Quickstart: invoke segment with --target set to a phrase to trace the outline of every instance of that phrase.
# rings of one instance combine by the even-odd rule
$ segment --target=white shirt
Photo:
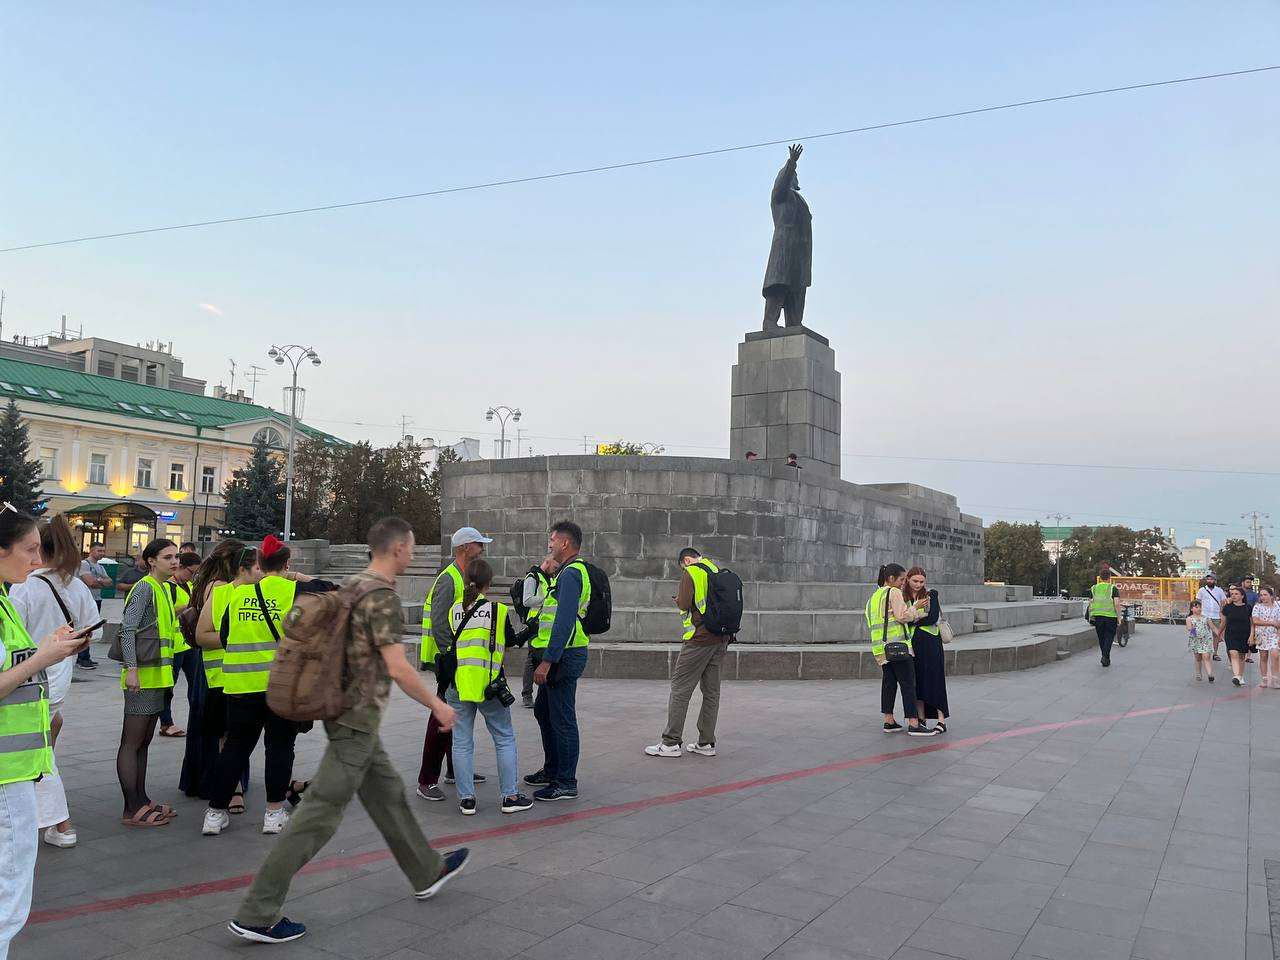
[[[11,602],[21,618],[29,636],[36,643],[65,625],[66,621],[48,584],[38,579],[38,575],[46,576],[66,605],[75,626],[79,628],[90,626],[100,619],[96,605],[88,587],[75,576],[65,581],[57,574],[42,568],[34,573],[23,583],[12,586],[9,593]],[[74,669],[75,657],[68,657],[47,668],[50,703],[55,706],[64,700],[69,690]]]
[[[1203,615],[1210,619],[1221,619],[1221,605],[1226,599],[1226,594],[1220,587],[1214,586],[1213,588],[1201,587],[1196,596],[1201,602]]]

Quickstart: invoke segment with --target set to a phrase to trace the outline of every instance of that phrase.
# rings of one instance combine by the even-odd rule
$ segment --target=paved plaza
[[[202,801],[181,798],[176,789],[183,741],[157,739],[151,751],[151,795],[180,808],[180,818],[163,829],[133,831],[121,825],[114,757],[120,722],[120,690],[105,670],[72,688],[58,756],[81,841],[75,850],[41,849],[32,922],[13,945],[14,960],[93,960],[110,957],[198,960],[252,956],[422,960],[631,960],[637,958],[756,960],[920,960],[1273,958],[1266,861],[1280,858],[1280,691],[1232,688],[1224,661],[1215,684],[1194,682],[1183,628],[1145,626],[1105,671],[1088,652],[1036,670],[949,680],[955,719],[946,737],[922,741],[879,732],[879,682],[739,682],[725,686],[717,758],[650,759],[640,752],[664,726],[667,685],[649,681],[586,681],[579,690],[583,748],[580,800],[502,817],[494,781],[479,788],[480,815],[463,819],[455,805],[412,801],[429,835],[443,848],[466,842],[475,853],[468,872],[431,903],[417,903],[362,808],[353,805],[337,837],[295,885],[286,913],[310,927],[303,941],[275,947],[241,944],[224,927],[273,838],[262,836],[260,752],[245,814],[220,838],[199,836]],[[397,693],[382,732],[411,790],[427,714]],[[515,708],[524,773],[539,766],[539,740],[531,711]],[[299,739],[297,773],[310,774],[324,746],[319,731]],[[495,772],[492,745],[481,732],[477,769]]]

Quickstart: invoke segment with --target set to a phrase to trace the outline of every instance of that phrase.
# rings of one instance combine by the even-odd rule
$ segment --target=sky
[[[814,214],[814,263],[805,324],[831,339],[843,377],[842,477],[856,482],[911,481],[955,494],[965,511],[990,519],[1175,527],[1178,541],[1245,535],[1247,511],[1269,512],[1280,544],[1277,306],[1280,301],[1280,71],[1083,99],[839,137],[807,139],[824,132],[1072,92],[1280,64],[1280,6],[1262,1],[1004,3],[396,4],[0,4],[0,247],[438,189],[781,139],[805,142],[799,180]],[[761,323],[760,286],[771,234],[769,189],[787,151],[777,147],[322,213],[0,254],[5,337],[70,328],[121,341],[172,340],[190,375],[227,383],[230,361],[269,367],[256,398],[279,408],[284,375],[264,357],[271,343],[308,343],[325,362],[303,370],[307,420],[346,439],[391,443],[407,431],[442,442],[497,435],[484,412],[497,403],[521,408],[522,453],[582,452],[583,438],[661,443],[671,455],[728,456],[729,374],[741,336]]]

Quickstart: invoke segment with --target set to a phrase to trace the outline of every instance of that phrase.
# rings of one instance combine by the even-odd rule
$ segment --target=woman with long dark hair
[[[177,632],[176,614],[165,584],[177,565],[177,546],[168,539],[157,539],[146,545],[141,556],[149,572],[131,588],[126,600],[120,630],[120,646],[122,657],[121,687],[124,692],[124,718],[116,765],[124,802],[122,824],[139,827],[165,826],[178,813],[172,807],[150,801],[146,788],[148,753],[164,703],[164,690],[173,686],[172,639]]]
[[[927,588],[926,572],[920,566],[913,566],[907,573],[903,592],[904,602],[912,606],[922,599],[927,601],[925,615],[915,622],[912,633],[917,711],[918,720],[935,720],[934,729],[939,734],[946,733],[949,714],[945,676],[945,660],[940,626],[941,610],[937,591]]]
[[[876,588],[866,606],[865,613],[872,653],[882,669],[882,685],[881,704],[884,717],[883,733],[895,733],[904,728],[893,718],[897,690],[901,690],[909,736],[936,736],[937,731],[920,722],[916,708],[916,689],[911,636],[906,625],[920,621],[929,603],[927,597],[907,605],[902,593],[906,570],[900,564],[891,563],[880,567]]]
[[[22,619],[10,601],[4,584],[21,584],[41,565],[41,548],[35,520],[6,503],[0,509],[0,728],[7,734],[0,741],[0,958],[7,957],[11,940],[25,925],[30,908],[38,849],[38,818],[35,781],[53,771],[53,758],[49,714],[48,669],[88,647],[88,639],[79,637],[65,624],[37,643],[30,637]]]
[[[99,620],[98,610],[88,586],[79,579],[81,552],[67,519],[59,514],[40,527],[40,544],[42,566],[25,581],[14,585],[9,595],[28,632],[37,636],[46,636],[67,625],[79,629],[91,626]],[[38,782],[36,792],[43,838],[50,845],[67,848],[76,845],[77,835],[71,821],[65,792],[55,761],[53,771]],[[51,744],[55,749],[63,724],[62,706],[71,688],[73,661],[69,658],[48,669],[51,730]]]
[[[1247,602],[1244,590],[1238,584],[1232,584],[1229,589],[1227,601],[1222,605],[1223,629],[1224,638],[1233,675],[1232,683],[1237,686],[1244,685],[1245,660],[1249,646],[1253,639],[1252,606]]]

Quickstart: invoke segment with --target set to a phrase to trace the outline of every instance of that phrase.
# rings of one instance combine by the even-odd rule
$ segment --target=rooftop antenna
[[[2,336],[3,328],[3,312],[5,297],[5,292],[0,289],[0,336]]]
[[[230,365],[230,382],[229,393],[234,394],[235,390],[235,379],[237,364],[233,359],[229,361]]]
[[[256,386],[259,380],[263,378],[265,368],[255,364],[249,367],[250,372],[248,375],[251,385],[251,402],[256,402]]]

